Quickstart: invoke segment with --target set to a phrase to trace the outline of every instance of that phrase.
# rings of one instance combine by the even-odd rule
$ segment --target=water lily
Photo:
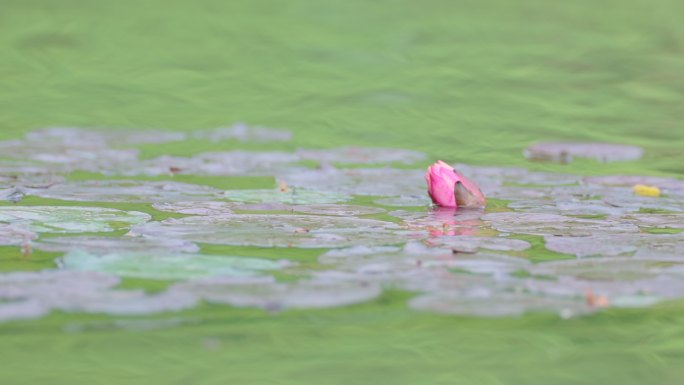
[[[452,167],[440,160],[428,168],[425,176],[428,187],[428,193],[434,203],[439,206],[456,208],[460,207],[481,208],[487,204],[484,196],[477,185],[458,172]]]

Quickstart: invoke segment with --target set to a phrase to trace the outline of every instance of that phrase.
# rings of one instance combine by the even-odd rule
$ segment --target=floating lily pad
[[[684,196],[674,195],[655,197],[639,196],[633,193],[632,188],[611,187],[613,188],[606,188],[601,192],[602,200],[609,205],[630,212],[636,212],[643,209],[652,210],[662,210],[676,212],[684,212]]]
[[[242,142],[267,142],[274,141],[278,142],[289,141],[292,139],[292,133],[285,130],[260,127],[252,127],[242,123],[237,123],[231,127],[220,127],[212,130],[198,131],[192,135],[196,138],[209,140],[215,142],[227,140],[236,140]]]
[[[71,168],[58,165],[20,159],[4,159],[0,158],[0,187],[6,187],[25,186],[29,187],[36,186],[44,186],[63,181],[63,177],[56,174],[69,172]]]
[[[37,234],[31,231],[13,225],[3,224],[0,223],[0,245],[22,245],[32,240],[37,238]]]
[[[585,183],[592,184],[597,184],[609,186],[618,186],[631,187],[638,184],[656,186],[664,190],[672,190],[680,192],[684,192],[684,180],[671,178],[646,176],[611,175],[613,176],[594,176],[584,178]]]
[[[425,207],[430,205],[431,201],[427,194],[423,195],[413,196],[405,196],[391,197],[378,199],[374,201],[377,204],[385,206],[402,207]]]
[[[397,225],[389,222],[367,219],[325,216],[302,215],[235,214],[224,216],[196,216],[177,219],[168,219],[161,222],[153,222],[133,228],[129,234],[134,235],[180,239],[203,243],[249,246],[318,248],[341,247],[355,245],[375,245],[403,243],[406,236]]]
[[[534,160],[543,160],[561,163],[568,163],[572,161],[573,157],[588,158],[603,162],[625,161],[636,160],[642,157],[643,153],[643,149],[639,147],[635,146],[605,143],[601,143],[557,142],[543,142],[527,147],[524,152],[526,158]]]
[[[138,151],[133,149],[113,149],[98,141],[89,141],[85,138],[63,143],[45,140],[17,140],[0,142],[0,152],[5,157],[9,157],[20,160],[30,160],[44,163],[47,171],[69,171],[76,170],[99,171],[117,165],[137,160]]]
[[[569,298],[556,298],[524,293],[504,293],[498,294],[466,296],[443,294],[426,295],[415,298],[408,303],[410,307],[417,310],[456,315],[469,315],[489,317],[496,317],[515,316],[530,312],[553,312],[564,318],[586,313],[592,310],[581,300]]]
[[[20,320],[31,319],[38,318],[47,314],[50,312],[50,308],[39,301],[27,301],[5,302],[0,301],[0,322]]]
[[[456,164],[452,166],[461,173],[478,184],[486,195],[495,187],[504,185],[531,186],[546,186],[546,187],[575,185],[583,179],[577,175],[559,173],[539,172],[531,171],[523,168],[503,167],[488,167],[474,166],[462,164]]]
[[[315,150],[310,150],[302,149],[297,152],[303,159],[324,162],[342,163],[351,164],[366,164],[397,163],[412,164],[426,159],[426,155],[420,152],[408,150],[384,148],[343,147],[342,148]]]
[[[153,208],[160,211],[177,213],[189,215],[226,215],[232,213],[232,209],[235,205],[227,202],[213,201],[180,201],[178,202],[158,202],[153,204]]]
[[[632,233],[639,233],[638,227],[628,221],[617,218],[595,219],[584,219],[552,214],[521,213],[513,212],[488,213],[481,218],[499,232],[539,235],[587,236],[600,233],[607,234]]]
[[[67,237],[55,237],[45,238],[32,243],[33,248],[51,252],[86,251],[91,253],[100,254],[107,254],[115,252],[168,252],[170,251],[188,253],[194,253],[199,251],[199,247],[195,244],[187,241],[167,238],[153,238],[133,237],[127,236],[119,237],[101,236],[103,237],[89,236],[69,236]]]
[[[588,215],[596,215],[619,216],[629,212],[638,211],[638,208],[628,207],[620,207],[604,200],[594,199],[582,199],[571,197],[562,197],[554,199],[547,197],[533,199],[517,200],[509,204],[508,207],[517,211],[532,213],[542,213],[577,216]]]
[[[234,209],[246,211],[286,211],[294,213],[321,215],[348,216],[354,216],[384,213],[384,209],[365,206],[341,204],[303,204],[291,205],[276,203],[258,203],[254,204],[237,204]]]
[[[434,292],[442,289],[451,290],[456,288],[465,289],[474,289],[482,287],[490,287],[496,283],[492,280],[479,279],[475,280],[465,279],[461,272],[486,275],[496,278],[506,277],[510,273],[526,266],[530,262],[523,259],[504,255],[486,254],[476,254],[458,257],[452,255],[434,256],[408,255],[401,253],[391,254],[372,254],[350,258],[335,269],[316,274],[316,278],[329,280],[341,272],[347,274],[336,278],[343,278],[347,281],[380,283],[385,286],[403,290],[427,292]],[[449,274],[449,270],[459,272],[459,274]]]
[[[279,173],[298,169],[293,165],[301,159],[295,154],[283,152],[235,151],[228,152],[214,152],[198,154],[192,157],[179,157],[165,156],[129,164],[124,167],[112,168],[109,173],[121,175],[158,175],[181,174],[220,176],[274,176]]]
[[[634,223],[641,227],[660,228],[667,228],[684,229],[684,214],[656,214],[637,213],[626,216],[627,219],[634,221]]]
[[[28,272],[0,274],[0,299],[8,302],[0,304],[0,320],[7,320],[38,317],[52,310],[71,312],[84,312],[128,315],[133,314],[147,314],[165,311],[177,311],[194,306],[197,302],[196,297],[186,292],[172,291],[150,295],[141,290],[113,290],[120,281],[117,277],[101,273],[59,270],[48,270],[40,272]]]
[[[14,225],[36,232],[68,233],[91,232],[106,232],[130,228],[134,225],[144,223],[151,219],[151,216],[145,213],[133,211],[123,211],[114,209],[93,207],[61,206],[0,206],[0,221]]]
[[[526,267],[530,262],[524,259],[500,254],[482,253],[463,255],[455,255],[449,248],[426,247],[420,243],[412,242],[402,248],[380,247],[355,247],[329,251],[319,257],[319,262],[327,266],[334,266],[335,270],[351,274],[346,277],[347,280],[368,281],[382,282],[386,284],[390,282],[401,287],[410,287],[414,290],[430,291],[432,282],[444,277],[449,269],[454,269],[466,271],[478,274],[488,274],[496,276],[502,276],[510,272]],[[429,282],[428,286],[420,285],[420,279]],[[332,271],[327,272],[329,278]]]
[[[209,200],[214,199],[219,195],[219,190],[210,187],[185,183],[164,181],[105,180],[99,181],[68,182],[54,185],[45,189],[31,189],[29,194],[40,197],[72,201],[97,202],[166,202],[196,200]]]
[[[61,311],[70,312],[100,313],[114,315],[136,315],[153,314],[163,312],[175,312],[195,307],[199,300],[190,293],[178,291],[167,291],[156,294],[148,294],[141,290],[110,290],[98,293],[81,293],[77,295],[62,297],[53,301],[52,307]]]
[[[424,172],[420,170],[405,170],[389,168],[357,169],[340,169],[329,168],[317,170],[302,170],[279,175],[279,178],[291,186],[323,191],[333,190],[339,193],[355,195],[390,196],[415,195],[425,194]]]
[[[232,201],[254,203],[273,203],[296,204],[318,204],[344,202],[350,200],[351,196],[340,193],[326,192],[296,188],[288,188],[285,192],[279,189],[267,190],[230,190],[225,192],[224,196],[228,199]]]
[[[179,132],[173,132],[158,130],[120,130],[91,129],[72,127],[53,127],[36,130],[31,132],[26,135],[26,139],[31,142],[41,142],[73,146],[82,146],[86,143],[90,146],[126,145],[149,144],[161,143],[179,141],[186,139],[186,134]]]
[[[286,284],[270,282],[247,283],[233,280],[219,279],[209,279],[209,280],[189,282],[175,285],[175,289],[189,292],[210,303],[227,304],[238,307],[258,307],[273,311],[294,308],[324,308],[341,306],[368,301],[379,296],[382,290],[376,285],[344,282],[328,282],[308,281]]]
[[[399,210],[390,212],[389,214],[403,220],[407,228],[412,231],[417,235],[428,235],[434,237],[448,236],[475,235],[478,231],[484,227],[484,222],[479,219],[485,214],[482,210],[476,209],[459,209],[436,207],[423,212],[414,212]]]
[[[112,274],[117,276],[169,280],[183,280],[216,276],[238,277],[256,275],[269,270],[277,270],[287,265],[285,261],[275,261],[255,258],[188,254],[175,254],[167,252],[144,252],[126,253],[114,252],[106,254],[95,254],[79,251],[75,251],[67,254],[59,260],[60,267],[70,270],[83,271],[97,271]]]
[[[588,259],[556,261],[536,265],[532,270],[535,274],[561,276],[571,276],[580,279],[592,281],[620,281],[625,282],[653,278],[665,273],[668,273],[675,262],[663,264],[656,260],[648,259],[622,258],[592,258]],[[684,264],[684,260],[680,262]]]
[[[460,252],[473,253],[481,249],[485,249],[501,251],[521,251],[532,247],[528,242],[521,240],[502,237],[480,237],[460,235],[458,236],[443,236],[431,238],[427,241],[429,245],[447,248]]]
[[[546,248],[553,251],[574,255],[578,257],[601,256],[622,256],[636,253],[635,257],[650,258],[681,258],[684,262],[684,236],[664,234],[603,234],[580,237],[563,237],[549,236],[545,237]]]

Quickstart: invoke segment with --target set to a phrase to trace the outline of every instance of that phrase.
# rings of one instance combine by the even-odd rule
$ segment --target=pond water
[[[158,383],[321,384],[366,383],[428,384],[677,383],[684,373],[678,362],[684,349],[684,200],[683,29],[675,16],[684,10],[679,2],[609,1],[601,13],[592,2],[553,5],[537,1],[481,3],[246,1],[138,5],[68,0],[57,5],[46,2],[7,2],[0,18],[0,91],[0,350],[7,361],[0,373],[0,383]],[[431,207],[423,178],[425,167],[441,158],[480,185],[490,204],[483,210],[448,210]],[[658,187],[659,197],[635,194],[636,184]]]

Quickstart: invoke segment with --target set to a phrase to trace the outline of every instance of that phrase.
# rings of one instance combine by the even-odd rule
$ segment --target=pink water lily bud
[[[428,168],[425,176],[428,187],[428,193],[434,203],[439,206],[456,208],[460,207],[479,208],[485,207],[486,201],[484,196],[477,185],[458,172],[452,167],[440,160]]]

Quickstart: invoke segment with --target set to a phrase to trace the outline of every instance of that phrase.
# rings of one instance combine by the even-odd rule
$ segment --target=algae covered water
[[[416,384],[679,383],[684,329],[680,265],[683,161],[684,30],[677,18],[684,10],[678,1],[550,4],[546,2],[267,1],[199,2],[72,2],[0,1],[0,195],[5,198],[0,206],[0,319],[3,383],[182,383],[305,384],[378,383]],[[437,158],[461,165],[491,197],[487,212],[450,219],[428,210],[421,170]],[[522,150],[543,141],[607,142],[639,147],[641,158],[608,163],[578,157],[564,163],[530,161]],[[587,280],[611,297],[613,307],[593,309],[583,296]],[[643,182],[663,186],[668,194],[656,200],[632,196],[631,185]],[[441,295],[440,288],[470,293],[491,290],[481,301]],[[461,253],[456,262],[420,248]],[[288,236],[262,236],[265,228],[286,231]],[[445,269],[454,277],[437,286]],[[416,259],[428,273],[415,274]],[[358,273],[376,276],[358,283]],[[15,191],[17,169],[23,190]],[[217,274],[233,280],[215,282]]]

